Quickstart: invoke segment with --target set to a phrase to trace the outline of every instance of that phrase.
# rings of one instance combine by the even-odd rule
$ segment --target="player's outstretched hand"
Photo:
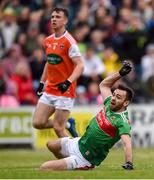
[[[40,82],[39,86],[37,90],[37,95],[40,97],[43,93],[44,83]]]
[[[133,167],[133,163],[129,162],[127,162],[121,166],[123,167],[123,168],[127,170],[133,170],[134,168]]]
[[[119,70],[119,74],[122,76],[124,76],[128,74],[132,69],[131,65],[128,61],[124,60],[126,61],[123,61],[123,65],[121,69]]]
[[[60,92],[62,93],[66,92],[69,87],[70,87],[71,83],[69,80],[65,80],[67,81],[62,82],[58,84],[57,83],[58,90],[62,91]]]

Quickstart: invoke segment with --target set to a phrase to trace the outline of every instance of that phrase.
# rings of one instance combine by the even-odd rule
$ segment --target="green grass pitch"
[[[112,149],[108,156],[102,164],[98,167],[93,170],[85,171],[55,171],[45,172],[39,171],[38,167],[45,161],[54,158],[50,152],[46,149],[42,150],[23,150],[19,149],[17,150],[11,149],[7,150],[7,149],[0,150],[0,179],[95,179],[99,178],[104,179],[110,178],[111,179],[147,179],[154,178],[154,149],[148,149],[134,149],[133,153],[134,155],[134,161],[135,169],[132,171],[127,171],[121,168],[121,164],[124,162],[124,158],[123,149]]]

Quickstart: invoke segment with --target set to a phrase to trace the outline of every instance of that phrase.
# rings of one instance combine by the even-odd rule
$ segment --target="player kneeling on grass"
[[[133,93],[131,89],[123,85],[118,86],[111,94],[111,89],[114,84],[122,77],[126,75],[130,72],[132,68],[128,61],[123,61],[123,67],[116,73],[110,75],[102,81],[99,85],[102,97],[104,100],[104,106],[98,114],[92,119],[83,136],[79,138],[72,139],[68,137],[65,137],[58,140],[48,142],[47,147],[59,160],[54,160],[48,161],[42,164],[40,168],[42,170],[55,170],[78,169],[85,169],[87,170],[99,165],[105,159],[109,152],[109,149],[112,148],[115,143],[122,139],[124,145],[125,161],[126,161],[124,165],[122,165],[123,168],[129,170],[133,169],[132,154],[132,150],[130,134],[130,128],[131,130],[130,122],[128,116],[127,106],[129,105],[133,97]]]

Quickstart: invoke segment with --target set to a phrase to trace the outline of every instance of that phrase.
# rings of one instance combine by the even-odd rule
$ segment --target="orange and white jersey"
[[[63,94],[58,90],[56,85],[61,82],[67,80],[72,73],[75,67],[75,66],[71,58],[79,56],[81,56],[79,49],[75,40],[67,31],[60,37],[56,38],[54,33],[46,38],[45,37],[44,43],[43,43],[46,55],[47,62],[47,85],[45,91],[46,93],[58,96],[64,96],[74,98],[76,95],[76,81],[73,82],[67,91]]]

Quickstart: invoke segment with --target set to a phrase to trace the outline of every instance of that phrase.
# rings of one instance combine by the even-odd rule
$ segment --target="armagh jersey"
[[[130,135],[130,131],[131,127],[128,120],[128,112],[127,110],[123,112],[119,113],[116,113],[111,110],[110,107],[111,96],[104,101],[104,109],[101,110],[91,121],[84,135],[80,138],[79,143],[79,147],[80,151],[84,158],[88,160],[92,165],[96,165],[98,166],[106,157],[108,153],[110,148],[120,139],[122,134],[126,134]]]
[[[60,37],[56,39],[55,34],[53,34],[44,39],[44,43],[43,43],[46,55],[47,63],[47,85],[45,91],[47,93],[58,96],[62,96],[61,92],[59,91],[58,90],[56,85],[61,82],[65,81],[72,73],[75,67],[74,63],[72,62],[71,58],[78,56],[81,56],[79,49],[75,40],[67,31]],[[76,82],[73,82],[70,87],[63,95],[64,96],[74,98],[75,96]]]

